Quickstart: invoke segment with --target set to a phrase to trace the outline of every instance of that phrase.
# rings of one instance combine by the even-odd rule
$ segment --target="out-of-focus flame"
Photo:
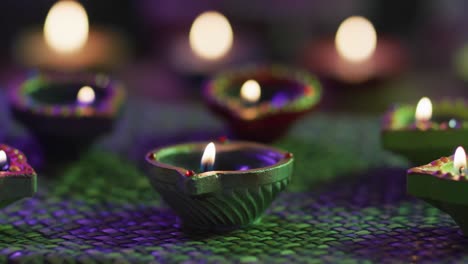
[[[249,102],[250,103],[254,103],[258,102],[261,96],[261,88],[258,82],[254,80],[250,79],[245,82],[242,86],[240,92],[241,98],[245,101]]]
[[[466,155],[465,151],[463,147],[459,146],[456,150],[454,155],[454,159],[453,163],[454,165],[454,169],[458,172],[466,169]]]
[[[72,53],[80,50],[87,42],[89,30],[89,26],[88,17],[86,11],[82,5],[76,1],[67,0],[63,0],[54,4],[47,15],[44,26],[44,35],[46,43],[54,50],[60,53]]]
[[[222,57],[231,49],[233,42],[233,33],[232,28],[227,18],[220,13],[213,11],[208,11],[199,15],[194,21],[191,27],[189,38],[190,46],[196,55],[204,59],[211,60],[215,60]]]
[[[205,171],[212,170],[213,167],[215,162],[216,151],[215,144],[212,142],[210,142],[206,147],[203,154],[201,159],[201,163],[202,171]]]
[[[371,22],[365,18],[360,16],[352,16],[343,21],[338,28],[335,38],[335,45],[339,55],[346,60],[355,63],[364,61],[372,56],[376,48],[377,42],[377,34]]]
[[[4,171],[8,169],[9,167],[9,162],[8,157],[5,151],[4,150],[0,150],[0,171]]]
[[[92,104],[95,100],[95,93],[93,89],[89,86],[84,86],[78,91],[77,96],[77,100],[79,104],[82,104],[87,105]]]
[[[428,97],[424,97],[419,100],[419,101],[416,108],[415,117],[416,121],[420,121],[418,122],[425,121],[429,121],[432,117],[432,105],[431,101]]]

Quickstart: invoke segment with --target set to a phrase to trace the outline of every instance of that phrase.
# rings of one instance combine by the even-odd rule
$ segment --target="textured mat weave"
[[[153,147],[189,139],[205,139],[222,133],[220,123],[197,106],[176,107],[166,106],[154,106],[138,103],[127,113],[119,129],[80,161],[65,169],[55,179],[40,174],[40,191],[34,198],[21,201],[0,211],[0,253],[2,261],[67,263],[76,262],[181,262],[224,263],[228,262],[305,263],[337,262],[342,263],[370,262],[390,263],[468,261],[468,240],[462,237],[453,221],[446,214],[405,195],[405,162],[382,151],[379,146],[377,118],[350,116],[312,115],[296,126],[289,137],[275,144],[295,153],[297,161],[293,184],[273,204],[260,224],[226,234],[185,234],[172,211],[166,207],[151,188],[139,167],[142,153]],[[4,140],[30,150],[28,144],[10,135],[18,131],[9,125]],[[136,113],[144,113],[138,119]]]

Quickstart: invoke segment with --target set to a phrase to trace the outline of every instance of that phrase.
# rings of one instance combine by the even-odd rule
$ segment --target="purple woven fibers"
[[[153,141],[162,144],[167,135],[183,135],[185,131],[200,131],[201,125],[208,131],[222,131],[220,123],[199,106],[170,106],[131,102],[118,129],[91,152],[53,178],[40,174],[38,194],[33,198],[16,203],[0,211],[0,262],[77,262],[81,263],[126,261],[133,262],[247,263],[252,262],[270,263],[361,262],[391,263],[468,261],[468,241],[459,234],[458,228],[449,216],[430,206],[407,196],[405,189],[405,162],[381,150],[378,137],[379,119],[371,117],[318,114],[307,118],[296,126],[288,137],[275,144],[294,153],[296,161],[295,171],[289,191],[282,194],[272,205],[260,224],[228,233],[184,233],[173,211],[167,208],[150,186],[145,176],[131,160],[135,159],[133,155],[158,146],[134,145]]]

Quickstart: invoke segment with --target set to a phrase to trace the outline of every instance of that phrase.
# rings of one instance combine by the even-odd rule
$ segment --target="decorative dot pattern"
[[[431,162],[428,164],[417,167],[412,168],[408,170],[408,174],[427,174],[432,176],[449,180],[460,181],[467,181],[466,177],[462,177],[458,174],[453,173],[453,170],[447,171],[446,168],[447,167],[453,168],[453,155],[449,157],[441,157],[441,158]]]
[[[5,151],[10,163],[9,169],[6,171],[0,171],[0,178],[5,177],[15,176],[30,177],[34,176],[35,172],[33,168],[27,163],[27,159],[25,155],[19,150],[3,144],[0,144],[0,150]]]
[[[38,115],[72,118],[80,118],[92,116],[101,117],[113,117],[119,111],[125,99],[125,93],[121,83],[112,81],[103,75],[71,75],[73,76],[55,74],[50,76],[44,75],[38,75],[26,80],[11,91],[10,96],[10,101],[13,106],[24,111],[28,111]],[[95,89],[103,89],[107,94],[97,106],[93,106],[89,105],[84,107],[77,104],[73,104],[64,106],[58,105],[38,103],[29,95],[38,89],[44,89],[48,83],[55,82],[70,82],[70,79],[94,84]]]
[[[274,65],[272,66],[256,66],[246,67],[243,69],[235,71],[229,71],[222,73],[207,83],[204,89],[205,99],[214,104],[233,112],[233,114],[247,120],[251,118],[254,112],[255,119],[279,113],[290,113],[307,111],[315,106],[319,101],[321,97],[321,86],[318,80],[310,74],[303,71],[290,69],[284,66]],[[302,88],[300,95],[280,108],[274,107],[269,103],[263,103],[253,108],[246,109],[238,100],[232,101],[227,95],[232,83],[239,80],[246,80],[254,78],[272,80],[270,79],[287,80],[297,83]]]

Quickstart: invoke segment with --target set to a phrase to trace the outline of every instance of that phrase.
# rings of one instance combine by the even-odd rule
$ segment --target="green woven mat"
[[[436,209],[405,195],[405,170],[408,165],[402,160],[383,151],[379,143],[379,121],[377,117],[313,114],[297,123],[288,137],[274,144],[294,153],[296,158],[294,178],[288,190],[273,203],[260,224],[226,234],[216,233],[185,234],[182,230],[180,224],[173,212],[167,208],[150,186],[140,167],[143,153],[151,148],[188,139],[204,139],[221,135],[223,131],[222,124],[198,105],[179,106],[159,105],[138,102],[132,104],[115,133],[103,141],[79,161],[67,168],[55,178],[39,175],[40,190],[34,198],[21,201],[0,211],[0,254],[4,261],[69,263],[76,262],[149,262],[254,263],[317,263],[326,262],[355,263],[359,262],[400,263],[468,260],[466,249],[468,241],[459,234],[458,229],[450,218]],[[10,127],[9,132],[16,132],[15,128]]]

